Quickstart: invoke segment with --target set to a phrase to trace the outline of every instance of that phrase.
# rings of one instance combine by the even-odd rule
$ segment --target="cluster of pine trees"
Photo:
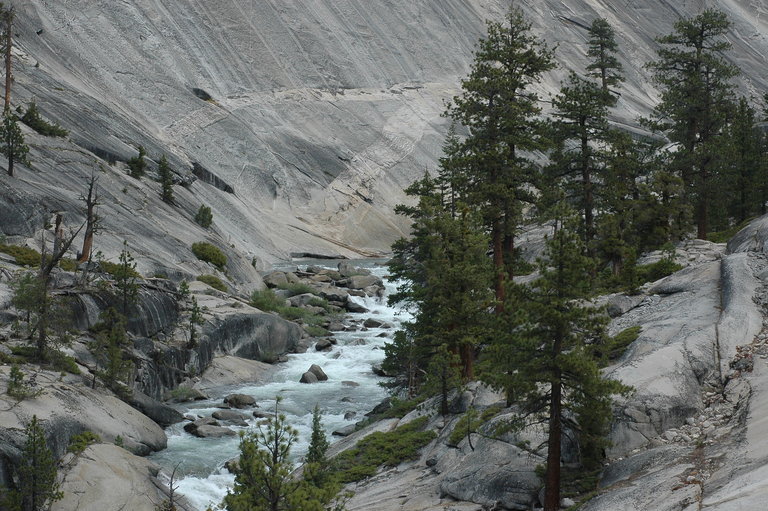
[[[453,123],[437,173],[419,180],[406,190],[415,202],[396,211],[412,219],[412,238],[397,241],[390,265],[391,275],[402,283],[390,300],[412,309],[414,317],[386,348],[385,369],[398,374],[410,397],[426,389],[441,392],[444,411],[452,382],[479,378],[506,391],[509,402],[519,405],[522,425],[538,422],[549,425],[545,510],[559,509],[560,446],[565,427],[579,436],[584,465],[599,464],[610,413],[611,396],[629,389],[600,375],[600,354],[605,352],[605,317],[586,302],[607,279],[636,288],[636,255],[684,238],[694,230],[704,240],[712,230],[724,230],[766,210],[768,138],[758,127],[758,114],[748,98],[738,97],[732,80],[738,71],[725,60],[730,23],[724,13],[710,9],[695,17],[678,21],[672,34],[658,38],[658,59],[647,65],[662,96],[649,118],[639,120],[654,136],[637,137],[610,124],[610,115],[620,95],[623,77],[614,30],[604,18],[591,23],[586,51],[591,63],[581,72],[572,71],[552,101],[551,116],[542,116],[542,101],[533,88],[555,66],[554,50],[536,36],[520,11],[512,8],[503,22],[489,22],[487,37],[480,41],[471,71],[446,111]],[[520,259],[517,245],[522,225],[539,222],[551,227],[545,256],[534,268]],[[517,285],[513,279],[536,268],[540,274],[530,285]]]

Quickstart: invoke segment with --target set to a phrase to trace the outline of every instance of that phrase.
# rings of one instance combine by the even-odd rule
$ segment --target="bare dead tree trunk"
[[[97,217],[95,213],[95,208],[99,205],[96,184],[98,180],[98,176],[92,175],[88,182],[88,189],[87,196],[81,196],[81,200],[85,201],[86,207],[86,227],[82,250],[78,262],[82,263],[89,262],[93,246],[93,240],[97,227]]]

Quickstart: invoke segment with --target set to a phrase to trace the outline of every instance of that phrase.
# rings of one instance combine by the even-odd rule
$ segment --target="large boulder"
[[[194,384],[194,389],[205,390],[227,386],[242,385],[248,383],[254,383],[263,382],[276,369],[272,365],[262,362],[229,355],[224,355],[213,359],[213,360],[203,373],[199,381]]]
[[[63,473],[60,489],[64,497],[51,505],[50,511],[94,510],[105,511],[156,511],[158,503],[167,498],[167,486],[158,479],[159,467],[145,458],[138,457],[111,443],[89,445],[80,456],[75,457],[70,466]],[[189,511],[193,509],[180,495],[176,494],[176,503],[178,511]]]
[[[228,395],[224,399],[224,403],[232,407],[241,409],[245,408],[249,408],[256,407],[256,401],[254,397],[246,394],[238,393]]]
[[[457,500],[470,501],[486,506],[495,506],[502,509],[519,510],[527,510],[532,508],[538,499],[536,494],[541,486],[541,481],[535,470],[537,465],[543,463],[544,459],[510,444],[483,437],[477,436],[473,439],[474,449],[463,457],[460,464],[449,466],[442,460],[437,463],[437,470],[446,473],[439,486],[442,496],[449,496]]]
[[[128,401],[129,404],[153,420],[162,427],[167,427],[173,424],[183,421],[183,415],[178,411],[158,401],[153,399],[139,391],[134,391]]]

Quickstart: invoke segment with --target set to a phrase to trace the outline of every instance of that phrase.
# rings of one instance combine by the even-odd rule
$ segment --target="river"
[[[404,312],[387,306],[385,295],[384,299],[351,297],[366,307],[371,312],[346,315],[346,321],[372,317],[394,326],[389,329],[374,328],[367,331],[336,332],[337,345],[329,352],[317,352],[312,346],[305,354],[290,354],[286,362],[280,363],[267,383],[223,388],[209,392],[210,400],[189,403],[176,407],[184,414],[207,416],[217,410],[223,396],[235,392],[252,395],[263,412],[273,409],[275,397],[281,395],[280,411],[287,416],[288,423],[298,431],[299,438],[292,448],[293,462],[299,462],[306,451],[310,437],[313,407],[318,404],[322,412],[322,421],[331,443],[339,437],[332,437],[330,432],[363,419],[365,414],[387,396],[387,391],[379,385],[381,378],[373,374],[370,366],[381,361],[384,355],[382,348],[401,322],[409,318]],[[233,483],[235,477],[223,468],[225,462],[238,456],[238,437],[218,438],[198,438],[186,433],[181,422],[167,429],[168,448],[151,457],[169,473],[179,463],[178,492],[186,496],[195,509],[201,511],[220,502]],[[320,365],[328,376],[328,381],[311,384],[300,384],[299,379],[312,363]],[[352,262],[355,266],[368,268],[376,275],[382,277],[388,273],[381,260],[357,260]],[[337,262],[325,260],[302,260],[299,266],[313,265],[335,268]],[[388,294],[395,286],[384,279]],[[256,419],[248,419],[249,427],[255,427]],[[344,419],[347,412],[354,412],[354,418]],[[296,269],[296,263],[289,267],[277,268],[283,270]],[[388,337],[379,337],[384,332]]]

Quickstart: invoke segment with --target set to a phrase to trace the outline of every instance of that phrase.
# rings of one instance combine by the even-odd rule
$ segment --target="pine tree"
[[[525,297],[526,308],[510,331],[511,343],[497,343],[490,356],[495,372],[507,374],[508,393],[513,395],[524,411],[526,417],[521,426],[531,419],[548,423],[547,457],[544,510],[557,511],[560,505],[560,457],[565,418],[572,413],[583,421],[572,427],[584,429],[581,433],[599,437],[610,418],[610,395],[627,389],[617,382],[603,378],[589,345],[601,338],[606,320],[600,310],[583,302],[589,292],[592,260],[584,256],[583,245],[575,229],[577,222],[562,210],[556,215],[553,234],[547,243],[546,260],[540,263],[541,277],[528,287],[517,290]],[[511,363],[511,368],[498,365]]]
[[[211,227],[212,219],[212,215],[211,208],[205,205],[201,205],[198,210],[196,214],[194,219],[196,223],[205,228]]]
[[[722,171],[723,162],[720,156],[724,129],[732,108],[733,86],[730,81],[737,73],[737,69],[725,60],[724,53],[732,47],[725,37],[731,24],[724,12],[708,9],[693,18],[681,20],[674,24],[674,33],[656,39],[661,46],[658,52],[659,59],[648,66],[653,72],[655,81],[661,89],[661,100],[652,113],[651,126],[665,132],[671,141],[680,144],[680,150],[674,155],[673,168],[685,183],[687,196],[694,205],[697,236],[705,240],[710,229],[710,210],[717,191],[715,180]]]
[[[191,297],[192,305],[190,312],[190,320],[189,324],[190,336],[188,347],[193,348],[197,346],[198,342],[197,326],[203,323],[202,313],[195,296]]]
[[[97,373],[107,386],[116,392],[121,393],[126,392],[133,367],[133,363],[127,357],[127,351],[130,346],[126,328],[126,318],[111,306],[101,314],[99,323],[94,326],[94,331],[97,335],[94,352],[103,369]]]
[[[575,201],[584,219],[582,229],[584,245],[588,251],[592,252],[592,243],[595,237],[595,213],[597,202],[597,185],[605,180],[604,173],[605,147],[609,138],[609,128],[607,118],[607,107],[602,89],[593,83],[583,79],[571,72],[568,82],[562,86],[560,93],[553,99],[554,113],[554,137],[557,142],[557,149],[553,154],[550,172],[558,185],[569,189],[574,189]]]
[[[514,242],[524,205],[532,200],[529,185],[533,179],[533,164],[520,152],[543,148],[537,118],[539,113],[538,96],[530,88],[539,81],[543,73],[555,67],[552,50],[531,33],[531,25],[525,20],[521,11],[513,7],[505,17],[505,23],[488,22],[488,36],[480,40],[470,74],[462,83],[462,94],[454,98],[447,113],[453,120],[467,128],[469,135],[454,154],[462,159],[460,167],[467,175],[464,180],[473,197],[466,202],[480,209],[484,223],[491,234],[497,305],[497,311],[503,311],[505,284],[514,274]]]
[[[115,280],[115,285],[118,291],[120,302],[120,313],[127,317],[130,307],[135,304],[138,298],[138,293],[139,287],[137,282],[138,276],[134,259],[128,249],[127,241],[124,241],[122,250],[119,257],[119,262],[113,276]]]
[[[158,172],[161,185],[161,199],[168,204],[174,204],[173,183],[173,175],[165,155],[162,155],[158,165]]]
[[[460,357],[463,377],[471,379],[474,373],[473,367],[476,347],[483,337],[483,318],[491,301],[489,294],[491,271],[486,255],[488,240],[474,214],[460,202],[455,205],[445,202],[445,188],[428,175],[405,190],[407,194],[419,198],[416,206],[397,206],[397,212],[413,219],[411,239],[400,239],[393,246],[393,257],[388,265],[392,276],[400,281],[397,292],[390,296],[390,303],[401,303],[414,312],[414,321],[405,324],[403,334],[396,336],[396,343],[387,345],[387,363],[396,360],[407,361],[410,367],[399,367],[399,372],[407,375],[410,389],[414,391],[422,384],[420,375],[426,371],[430,359],[442,344]],[[396,347],[402,348],[405,352],[397,353]]]
[[[139,179],[145,174],[146,170],[146,162],[144,159],[146,155],[146,152],[143,146],[140,145],[138,148],[138,155],[129,159],[127,162],[129,169],[129,175],[134,178]]]
[[[727,153],[723,184],[728,189],[726,206],[728,215],[733,218],[736,224],[742,223],[753,215],[760,213],[763,201],[761,192],[764,186],[760,170],[764,147],[762,131],[757,126],[757,114],[745,97],[740,97],[732,118],[727,129],[727,143],[723,148]]]
[[[52,503],[63,498],[63,494],[59,491],[59,485],[57,481],[57,465],[52,453],[47,445],[44,430],[34,414],[32,419],[25,428],[26,441],[22,453],[21,463],[17,469],[18,479],[18,488],[9,495],[9,509],[23,511],[42,511],[49,508]]]
[[[618,49],[613,28],[605,18],[599,18],[594,20],[590,27],[587,56],[593,59],[591,63],[586,68],[590,76],[598,78],[605,103],[609,106],[615,105],[616,98],[611,91],[611,87],[617,87],[624,79],[622,73],[623,68],[615,55]]]
[[[14,176],[14,164],[18,162],[29,166],[30,164],[27,158],[29,148],[25,143],[24,138],[15,116],[10,110],[6,110],[3,116],[2,126],[0,124],[0,152],[7,158],[8,162],[7,172],[9,176]]]
[[[289,459],[290,449],[297,439],[297,432],[287,424],[285,415],[279,413],[278,407],[280,399],[276,398],[275,413],[265,426],[259,426],[257,431],[240,434],[240,457],[233,488],[224,499],[223,504],[229,511],[324,511],[335,495],[335,487],[319,488],[307,481],[291,478],[292,465]]]
[[[319,406],[316,404],[313,410],[312,425],[312,429],[310,443],[306,457],[306,463],[315,463],[323,465],[327,462],[326,454],[329,444],[324,430],[322,426],[322,419]]]

